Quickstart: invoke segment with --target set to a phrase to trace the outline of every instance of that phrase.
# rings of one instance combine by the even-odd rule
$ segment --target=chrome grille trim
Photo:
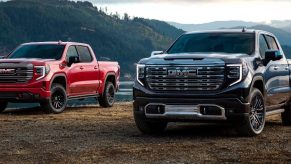
[[[151,65],[146,67],[146,81],[148,85],[151,90],[160,91],[214,91],[219,89],[223,85],[225,76],[225,66],[205,66],[201,65],[193,66],[185,66],[181,65],[175,66],[167,66],[163,65],[159,66]],[[170,70],[178,70],[181,74],[174,76],[170,76],[168,72]],[[196,69],[196,75],[187,76],[189,71],[193,73]]]
[[[13,73],[0,73],[0,83],[6,84],[15,83],[26,83],[33,78],[33,66],[31,65],[22,65],[21,67],[18,65],[10,63],[9,65],[5,63],[1,63],[0,65],[0,69],[15,69],[15,72]]]

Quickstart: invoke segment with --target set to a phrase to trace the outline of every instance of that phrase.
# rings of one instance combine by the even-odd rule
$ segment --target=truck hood
[[[25,63],[29,64],[27,63],[36,64],[44,64],[48,62],[55,61],[54,59],[40,59],[34,58],[36,59],[30,59],[21,58],[17,59],[2,59],[1,58],[0,63]]]
[[[244,54],[236,54],[216,53],[181,53],[177,54],[164,54],[158,55],[148,58],[142,59],[139,64],[156,65],[223,65],[226,63],[240,63],[240,59],[244,57],[248,57],[250,55]]]

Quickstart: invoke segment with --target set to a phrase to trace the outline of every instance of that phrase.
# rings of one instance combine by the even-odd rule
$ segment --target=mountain
[[[290,26],[291,26],[291,20],[274,20],[270,21],[267,25],[268,25],[278,28],[284,28]]]
[[[3,54],[7,53],[20,44],[25,42],[46,41],[56,41],[60,40],[65,41],[85,42],[92,46],[96,54],[97,58],[104,57],[120,62],[123,75],[128,74],[134,75],[135,69],[134,65],[139,59],[150,55],[150,52],[154,50],[165,50],[173,41],[178,36],[184,32],[164,22],[139,18],[130,18],[126,13],[123,17],[117,14],[109,15],[97,7],[93,6],[91,2],[77,2],[65,0],[11,0],[13,1],[0,2],[0,52]]]
[[[284,46],[282,47],[286,56],[286,58],[291,59],[291,46]]]
[[[174,22],[168,22],[169,24],[174,26],[180,29],[182,29],[186,31],[191,31],[208,30],[212,30],[224,28],[230,28],[239,26],[248,27],[258,25],[259,23],[250,22],[240,21],[217,21],[208,23],[200,24],[182,24]]]
[[[291,33],[291,25],[289,26],[285,26],[287,27],[281,28],[288,32]]]

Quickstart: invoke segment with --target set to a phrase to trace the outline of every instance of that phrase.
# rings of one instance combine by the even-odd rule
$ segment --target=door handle
[[[280,68],[278,66],[274,66],[274,70],[278,70]]]
[[[286,65],[285,70],[289,70],[289,66],[287,66]]]
[[[98,69],[97,65],[96,67],[95,65],[94,69]]]
[[[82,66],[80,66],[80,69],[83,70],[85,68]]]

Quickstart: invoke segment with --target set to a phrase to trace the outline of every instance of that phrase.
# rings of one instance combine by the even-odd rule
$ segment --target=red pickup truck
[[[59,113],[63,112],[69,99],[83,99],[89,97],[94,97],[98,99],[100,105],[104,107],[109,107],[113,106],[115,99],[115,92],[119,89],[120,68],[117,62],[102,62],[97,60],[92,49],[88,44],[69,42],[48,42],[26,43],[21,45],[4,58],[0,60],[0,112],[4,111],[7,106],[8,102],[39,102],[42,108],[46,110],[49,113]]]

